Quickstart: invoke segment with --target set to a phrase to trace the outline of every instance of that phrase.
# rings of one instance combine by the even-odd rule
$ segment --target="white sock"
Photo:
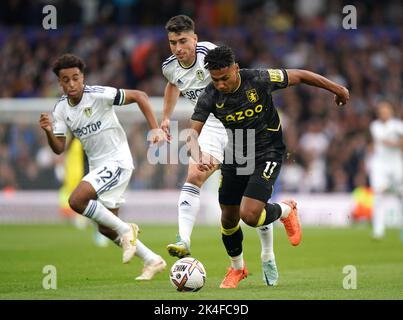
[[[190,239],[192,231],[198,212],[200,208],[200,188],[190,183],[185,183],[182,188],[178,202],[178,218],[179,234],[182,240],[186,242],[190,246]]]
[[[243,253],[242,253],[239,255],[234,257],[230,257],[231,261],[231,267],[234,269],[240,270],[244,268]]]
[[[280,219],[281,218],[287,218],[289,214],[291,211],[291,207],[288,205],[284,203],[280,202],[281,203],[277,203],[280,205],[282,212]]]
[[[383,200],[383,196],[380,194],[374,194],[373,208],[372,221],[373,233],[373,237],[378,238],[380,238],[384,236],[385,229],[384,222],[384,211],[382,205]]]
[[[156,254],[146,246],[139,240],[137,238],[136,245],[136,251],[135,255],[144,261],[144,264],[148,264],[154,261],[158,258],[158,255]]]
[[[94,200],[90,200],[87,207],[83,213],[83,215],[100,224],[110,228],[115,231],[120,235],[122,235],[130,230],[130,228],[128,224],[124,222],[105,207],[103,205],[101,202]]]
[[[143,259],[144,264],[148,264],[153,262],[157,260],[158,259],[158,255],[152,251],[152,250],[147,247],[138,239],[136,241],[136,251],[135,256],[139,257],[142,261]],[[116,245],[121,246],[120,241],[120,236],[119,236],[113,241]]]
[[[271,222],[271,224],[259,227],[256,229],[258,233],[260,239],[261,245],[261,258],[262,262],[266,262],[270,260],[275,260],[275,257],[273,247],[273,225]]]

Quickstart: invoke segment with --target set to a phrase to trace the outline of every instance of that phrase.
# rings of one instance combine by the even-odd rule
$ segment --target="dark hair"
[[[166,24],[165,28],[167,32],[182,33],[180,32],[189,31],[194,31],[195,27],[194,22],[191,18],[185,15],[178,15],[173,17],[166,23]]]
[[[205,56],[204,61],[206,69],[211,70],[217,70],[225,68],[230,66],[235,63],[235,56],[231,48],[227,46],[223,45],[222,45],[208,51],[207,55]]]
[[[83,74],[85,67],[85,63],[78,57],[72,54],[66,53],[68,54],[64,54],[57,59],[54,64],[52,69],[54,73],[58,76],[61,69],[72,68],[77,67]]]

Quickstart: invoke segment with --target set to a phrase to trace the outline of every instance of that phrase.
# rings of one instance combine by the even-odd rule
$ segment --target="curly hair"
[[[225,68],[230,66],[235,63],[235,56],[231,48],[227,46],[223,45],[210,50],[209,51],[205,57],[204,60],[205,65],[206,69],[211,70],[217,70]]]
[[[60,70],[68,68],[72,68],[76,67],[83,73],[85,68],[85,64],[82,59],[72,54],[68,53],[66,53],[59,57],[55,62],[52,71],[57,75],[55,76],[59,76],[59,74]]]

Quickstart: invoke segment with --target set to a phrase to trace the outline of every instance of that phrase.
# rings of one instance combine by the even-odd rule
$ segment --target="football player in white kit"
[[[392,105],[389,102],[383,101],[378,103],[377,108],[377,119],[370,124],[370,131],[374,146],[374,151],[371,164],[370,175],[370,183],[374,193],[373,217],[372,219],[373,231],[372,235],[374,239],[381,239],[385,234],[384,215],[382,205],[383,199],[387,193],[399,197],[400,210],[403,218],[403,121],[394,117]],[[403,242],[403,231],[401,231],[401,239]]]
[[[152,139],[154,143],[163,140],[165,135],[158,125],[147,96],[144,92],[136,90],[130,90],[101,86],[89,86],[84,84],[84,63],[80,58],[70,54],[64,54],[55,61],[53,69],[65,94],[60,99],[55,106],[53,112],[53,124],[48,113],[42,113],[39,120],[40,126],[45,132],[51,149],[57,154],[64,152],[66,143],[66,135],[68,130],[81,141],[89,162],[90,171],[81,181],[69,198],[69,205],[74,211],[87,217],[97,223],[100,232],[123,248],[123,263],[127,263],[136,255],[144,261],[143,274],[135,279],[140,280],[149,280],[157,273],[163,271],[167,263],[158,255],[145,246],[137,237],[139,229],[137,225],[124,222],[118,216],[119,207],[124,203],[123,195],[129,183],[134,168],[133,161],[125,133],[115,113],[113,106],[137,103],[145,117],[153,133]]]
[[[169,137],[170,118],[181,93],[195,105],[200,94],[211,81],[210,75],[204,66],[204,58],[208,50],[217,47],[211,42],[198,42],[198,38],[194,31],[194,21],[186,15],[179,15],[171,18],[166,25],[166,29],[172,55],[162,63],[162,71],[168,82],[166,86],[164,96],[163,116],[161,127]],[[168,244],[167,249],[169,254],[180,258],[190,255],[190,238],[200,206],[200,189],[205,181],[218,169],[224,158],[224,150],[228,140],[226,130],[220,121],[210,114],[198,139],[202,151],[208,154],[214,159],[215,167],[209,171],[203,172],[198,170],[196,162],[190,159],[186,181],[182,188],[178,202],[178,221],[179,233],[176,243]],[[271,286],[277,284],[278,274],[273,247],[273,226],[270,224],[257,229],[262,247],[261,256],[264,282]]]

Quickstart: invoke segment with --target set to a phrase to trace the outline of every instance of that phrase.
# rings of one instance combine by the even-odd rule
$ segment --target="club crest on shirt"
[[[259,97],[257,93],[256,89],[252,89],[247,91],[246,90],[246,95],[248,99],[251,103],[254,103],[258,101],[259,99]]]
[[[91,117],[92,113],[92,107],[88,107],[84,109],[84,112],[87,117]]]
[[[196,72],[196,76],[198,80],[199,79],[201,81],[203,81],[205,79],[204,72],[200,69],[199,68]]]

